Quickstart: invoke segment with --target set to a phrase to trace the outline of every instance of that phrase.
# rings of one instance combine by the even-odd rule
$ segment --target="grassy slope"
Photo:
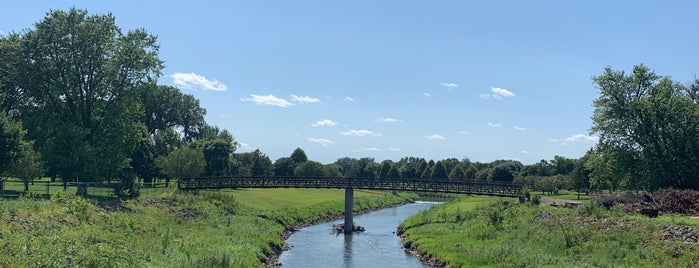
[[[671,241],[662,241],[662,225],[677,224],[698,227],[699,221],[675,217],[664,217],[653,219],[637,216],[629,216],[585,204],[578,210],[515,204],[514,200],[506,200],[509,205],[503,205],[503,199],[487,198],[467,198],[437,207],[409,218],[401,227],[405,230],[406,245],[419,248],[422,254],[434,256],[447,262],[452,267],[636,267],[692,267],[699,262],[699,252],[695,245]]]
[[[341,190],[309,189],[305,190],[287,189],[203,192],[199,194],[166,193],[155,194],[105,208],[99,207],[87,200],[68,194],[57,194],[52,196],[52,200],[37,200],[25,199],[0,201],[0,267],[64,267],[68,266],[97,267],[258,267],[274,247],[280,247],[283,242],[280,237],[287,227],[306,222],[338,215],[342,212],[344,194]],[[410,194],[395,196],[380,192],[364,192],[356,191],[355,208],[359,210],[403,202],[416,196]]]

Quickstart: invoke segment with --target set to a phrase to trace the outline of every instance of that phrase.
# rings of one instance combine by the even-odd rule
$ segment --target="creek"
[[[407,218],[440,203],[436,202],[418,202],[407,204],[396,207],[383,209],[354,217],[354,222],[366,228],[366,232],[354,233],[353,235],[335,234],[333,226],[342,223],[344,220],[339,220],[317,224],[303,228],[291,235],[286,241],[290,248],[279,256],[279,260],[284,268],[305,267],[380,267],[384,268],[395,267],[429,267],[421,263],[419,259],[405,252],[402,247],[400,239],[396,234],[397,227]]]

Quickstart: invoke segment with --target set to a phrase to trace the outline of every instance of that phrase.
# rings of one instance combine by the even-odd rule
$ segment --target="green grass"
[[[662,239],[663,227],[672,224],[698,226],[696,220],[678,216],[665,216],[653,219],[634,215],[625,215],[615,210],[610,211],[593,205],[583,205],[577,210],[544,206],[540,207],[527,204],[518,204],[512,199],[479,198],[465,198],[415,215],[401,225],[406,234],[406,245],[417,248],[422,254],[434,256],[445,261],[452,267],[659,267],[694,267],[699,261],[699,253],[696,249],[696,245]]]
[[[321,189],[298,190],[294,189],[268,189],[262,190],[219,191],[201,191],[197,194],[179,193],[174,190],[162,193],[142,195],[139,199],[122,202],[115,201],[107,205],[97,206],[95,201],[74,196],[72,192],[56,192],[50,200],[21,197],[13,200],[3,200],[0,204],[0,267],[260,267],[266,256],[282,245],[281,235],[288,227],[306,222],[338,216],[342,213],[344,192]],[[358,210],[374,208],[403,202],[417,196],[410,194],[394,196],[389,193],[355,191],[355,206]]]

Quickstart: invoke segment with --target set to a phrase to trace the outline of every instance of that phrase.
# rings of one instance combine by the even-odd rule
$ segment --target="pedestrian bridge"
[[[522,184],[499,182],[445,180],[390,178],[362,178],[340,177],[283,177],[267,176],[265,177],[218,177],[186,178],[177,180],[178,189],[183,190],[216,189],[261,188],[310,188],[345,189],[345,226],[352,226],[353,196],[353,189],[409,191],[466,194],[523,198]],[[345,234],[351,234],[351,228],[345,228]]]

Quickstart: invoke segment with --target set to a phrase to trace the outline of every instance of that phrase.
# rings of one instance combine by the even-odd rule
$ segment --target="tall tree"
[[[296,167],[294,171],[294,176],[303,177],[319,177],[326,176],[326,174],[324,166],[320,163],[313,161],[305,161]]]
[[[590,161],[601,165],[592,165],[591,181],[618,181],[612,178],[603,178],[598,176],[613,176],[620,177],[622,183],[634,188],[655,189],[662,187],[699,188],[699,168],[696,164],[699,160],[699,107],[692,85],[688,88],[666,77],[659,76],[644,65],[636,65],[628,76],[624,71],[615,71],[608,67],[602,75],[593,78],[600,91],[600,96],[593,102],[594,108],[592,132],[600,136],[596,151],[599,155]]]
[[[390,160],[385,160],[381,162],[381,164],[379,172],[379,177],[382,178],[388,178],[388,175],[390,170],[392,166],[392,161]]]
[[[448,176],[450,180],[455,180],[459,181],[466,180],[466,177],[461,164],[457,165],[453,168],[452,169]]]
[[[142,85],[156,80],[162,68],[162,63],[159,59],[156,37],[140,29],[123,33],[112,15],[88,15],[87,11],[74,9],[67,11],[53,10],[46,17],[21,36],[20,57],[16,85],[22,88],[33,103],[23,116],[29,137],[34,140],[50,169],[57,173],[64,180],[97,180],[117,177],[129,164],[129,158],[142,136],[144,126],[138,119],[142,113],[134,90]]]
[[[308,159],[305,153],[305,151],[300,148],[296,148],[292,153],[290,156],[290,157],[294,163],[298,164],[297,165],[302,163],[308,161]]]
[[[430,176],[430,179],[436,180],[437,179],[448,179],[448,175],[446,169],[443,164],[442,161],[437,161],[433,167],[432,168]]]
[[[168,175],[168,183],[170,178],[178,178],[197,177],[204,173],[206,166],[203,152],[199,149],[190,146],[186,146],[175,150],[169,154],[156,159],[156,164],[164,174]]]
[[[2,111],[0,111],[0,175],[4,172],[10,163],[16,160],[21,150],[21,144],[23,137],[23,132],[21,123],[13,120]]]
[[[293,176],[296,165],[290,157],[281,157],[274,162],[273,167],[274,175],[277,176]]]

